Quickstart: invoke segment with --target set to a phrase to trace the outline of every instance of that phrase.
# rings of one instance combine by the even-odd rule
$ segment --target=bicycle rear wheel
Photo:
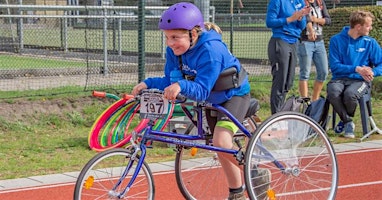
[[[132,159],[131,156],[131,152],[127,149],[117,148],[104,151],[98,154],[87,163],[80,173],[75,185],[74,200],[107,199],[154,199],[155,191],[153,177],[150,169],[146,162],[143,162],[139,174],[132,185],[124,196],[118,197],[124,191],[132,177],[132,175],[136,170],[139,157]]]
[[[310,118],[303,114],[295,112],[280,112],[271,116],[258,127],[254,135],[251,139],[248,145],[245,157],[244,177],[248,194],[251,199],[274,199],[281,200],[285,199],[289,200],[294,199],[334,199],[336,193],[338,181],[338,171],[336,158],[334,150],[325,132],[319,124]]]
[[[183,196],[187,199],[199,199],[197,200],[206,199],[224,199],[228,197],[228,186],[225,180],[225,174],[221,166],[217,156],[216,152],[211,151],[202,149],[197,149],[196,155],[192,156],[195,153],[190,153],[196,150],[195,149],[182,147],[184,148],[179,148],[179,151],[176,155],[175,168],[175,172],[177,184]]]
[[[227,199],[229,194],[228,189],[228,185],[226,180],[226,176],[220,163],[216,152],[199,148],[183,147],[178,147],[175,162],[175,172],[177,184],[180,191],[185,198],[189,200],[218,199]],[[246,140],[246,135],[238,134],[233,137],[245,148]]]

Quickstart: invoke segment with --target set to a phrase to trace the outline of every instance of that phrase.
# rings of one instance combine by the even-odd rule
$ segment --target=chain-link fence
[[[105,0],[65,0],[45,1],[41,4],[36,0],[0,0],[0,91],[16,91],[13,96],[1,96],[4,98],[33,95],[61,93],[110,88],[121,91],[129,91],[131,86],[146,77],[163,75],[165,41],[162,33],[157,27],[158,20],[162,12],[169,6],[180,1],[150,0],[143,1]],[[271,81],[270,66],[268,65],[267,46],[271,33],[265,25],[266,8],[268,1],[250,0],[212,0],[208,1],[196,0],[192,2],[199,7],[207,20],[214,22],[222,28],[224,41],[251,75],[251,81]],[[329,8],[349,6],[376,5],[376,1],[355,1],[346,2],[332,1],[326,3]]]

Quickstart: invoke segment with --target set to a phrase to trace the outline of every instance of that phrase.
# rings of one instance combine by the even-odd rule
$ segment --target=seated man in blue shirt
[[[332,37],[329,44],[329,63],[332,74],[332,79],[327,86],[327,97],[334,109],[338,114],[341,120],[335,129],[336,133],[340,133],[344,131],[345,138],[355,138],[354,131],[355,126],[352,120],[360,97],[370,92],[370,85],[373,78],[382,74],[382,55],[381,48],[377,41],[368,35],[372,28],[372,23],[375,18],[372,13],[363,11],[353,11],[350,16],[350,26],[345,26],[342,31]]]

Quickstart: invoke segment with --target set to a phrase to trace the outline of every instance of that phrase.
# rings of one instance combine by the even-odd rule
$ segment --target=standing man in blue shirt
[[[374,17],[372,13],[364,11],[353,11],[350,16],[350,26],[345,26],[340,33],[336,34],[330,39],[329,52],[329,62],[332,75],[332,79],[327,86],[327,97],[334,109],[339,114],[341,121],[334,130],[338,133],[345,131],[344,136],[347,138],[355,138],[354,131],[355,126],[352,120],[360,97],[370,92],[370,84],[374,77],[382,75],[382,55],[381,48],[377,41],[368,35],[372,28],[372,24]]]
[[[305,17],[311,9],[305,6],[304,0],[270,0],[267,10],[266,19],[266,23],[267,27],[272,29],[272,36],[268,45],[268,55],[272,69],[272,76],[273,76],[270,102],[272,115],[273,114],[280,111],[284,102],[288,92],[293,85],[293,81],[295,74],[295,68],[297,65],[297,43],[300,37],[302,31],[306,26],[306,19]]]

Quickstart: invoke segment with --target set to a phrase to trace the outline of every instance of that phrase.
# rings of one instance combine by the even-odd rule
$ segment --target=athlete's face
[[[164,34],[166,39],[166,43],[173,51],[176,56],[181,55],[185,53],[190,47],[190,37],[188,31],[184,30],[164,30]]]

